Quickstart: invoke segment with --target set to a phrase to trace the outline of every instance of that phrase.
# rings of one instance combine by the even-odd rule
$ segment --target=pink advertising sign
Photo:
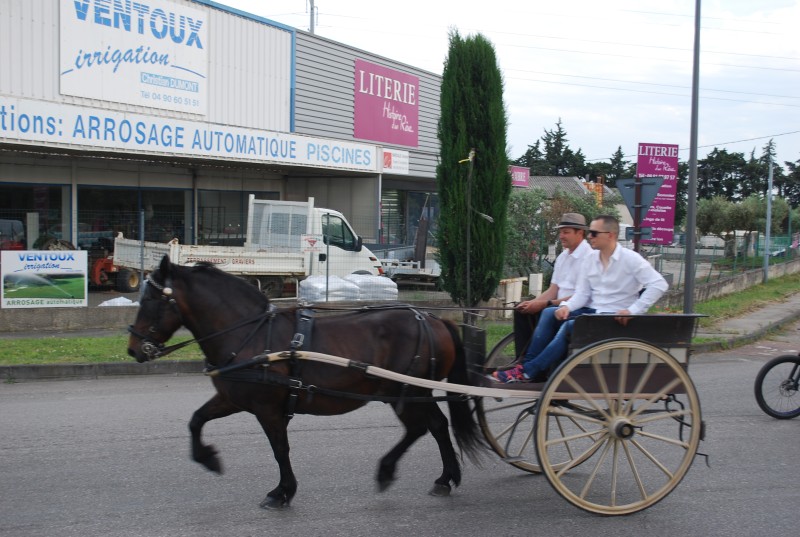
[[[530,169],[528,168],[516,166],[509,166],[508,171],[512,178],[512,186],[517,187],[524,187],[526,188],[530,186]]]
[[[419,78],[415,76],[364,61],[356,58],[355,63],[354,94],[354,138],[414,147],[418,147],[419,87]]]
[[[640,226],[652,228],[652,239],[641,241],[644,243],[669,244],[673,242],[674,219],[677,188],[678,162],[678,145],[644,143],[640,143],[638,151],[637,172],[637,177],[664,177],[664,181]]]

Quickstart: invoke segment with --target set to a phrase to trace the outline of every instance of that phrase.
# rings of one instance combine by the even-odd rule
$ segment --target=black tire
[[[138,272],[134,270],[126,268],[120,268],[116,276],[116,288],[119,292],[126,293],[136,292],[139,288],[140,284],[140,277]]]
[[[62,239],[50,238],[42,243],[40,249],[45,250],[55,251],[70,250],[78,250],[71,242]]]
[[[800,355],[784,355],[772,359],[763,366],[757,375],[754,386],[755,398],[760,408],[768,415],[777,419],[791,419],[800,415],[800,393],[799,389],[800,379]]]
[[[261,292],[270,299],[276,299],[281,298],[283,294],[284,280],[280,277],[265,277],[259,279],[260,287]]]
[[[515,334],[512,332],[503,338],[499,343],[495,345],[489,353],[484,363],[484,367],[487,371],[491,370],[502,369],[511,366],[517,359],[515,351]]]

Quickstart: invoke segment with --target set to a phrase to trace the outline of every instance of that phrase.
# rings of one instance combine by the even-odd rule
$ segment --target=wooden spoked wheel
[[[548,481],[566,500],[586,511],[606,515],[630,514],[651,506],[667,496],[680,482],[693,462],[702,433],[699,399],[692,381],[681,364],[664,350],[638,340],[608,340],[581,350],[557,369],[543,389],[536,414],[533,437],[539,464]],[[584,463],[578,468],[576,463],[562,464],[570,443],[588,439],[591,445],[582,453],[571,453],[571,460]],[[559,428],[558,423],[572,425],[572,429]]]
[[[535,399],[523,400],[515,398],[499,399],[486,397],[476,400],[476,410],[479,424],[486,440],[495,452],[506,462],[522,470],[539,474],[542,470],[537,458],[534,445],[534,432],[535,416],[538,404]],[[554,453],[550,463],[557,469],[569,464],[575,466],[590,456],[599,436],[590,434],[572,439],[563,436],[568,431],[582,430],[583,424],[569,417],[558,417],[550,421],[548,435],[552,438],[561,437],[563,450],[558,456]],[[590,408],[572,408],[577,412],[590,412]]]

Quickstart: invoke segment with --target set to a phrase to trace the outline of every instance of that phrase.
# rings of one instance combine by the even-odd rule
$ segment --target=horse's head
[[[175,299],[172,280],[175,267],[165,254],[158,269],[150,274],[142,283],[142,287],[140,295],[140,306],[134,324],[129,327],[130,337],[129,336],[128,354],[141,363],[157,358],[164,347],[164,343],[177,331],[183,323],[183,319]]]

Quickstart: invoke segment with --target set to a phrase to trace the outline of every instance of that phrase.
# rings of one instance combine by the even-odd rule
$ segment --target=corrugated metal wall
[[[404,180],[429,179],[434,179],[439,150],[437,127],[440,114],[439,107],[441,76],[397,62],[305,32],[298,30],[296,34],[296,98],[295,133],[319,135],[337,139],[353,140],[354,118],[354,67],[356,57],[419,77],[419,147],[394,146],[370,142],[410,152],[410,174]]]
[[[155,116],[199,120],[221,124],[283,132],[291,132],[292,50],[292,32],[186,0],[175,2],[209,13],[209,104],[207,116],[199,117],[194,114],[59,95],[59,0],[0,0],[0,93],[109,110],[137,112]]]

